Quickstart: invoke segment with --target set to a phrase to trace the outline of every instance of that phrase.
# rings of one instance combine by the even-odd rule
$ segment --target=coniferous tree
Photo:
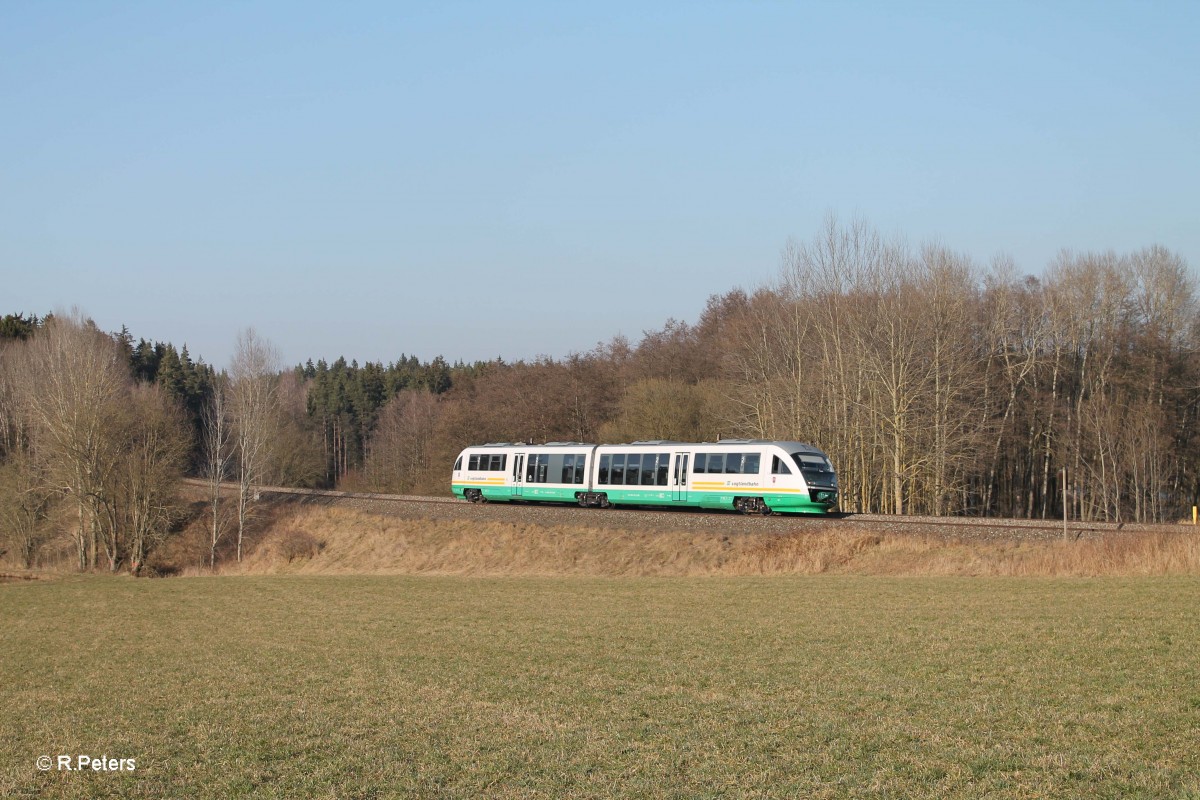
[[[9,339],[26,340],[39,330],[43,323],[35,314],[27,317],[22,313],[8,314],[0,319],[0,341]]]

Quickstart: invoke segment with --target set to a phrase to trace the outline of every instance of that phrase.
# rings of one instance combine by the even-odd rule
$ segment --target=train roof
[[[685,442],[673,440],[643,440],[626,443],[614,443],[598,445],[594,443],[580,442],[549,442],[542,444],[535,444],[520,442],[494,442],[469,446],[463,449],[506,448],[527,448],[550,447],[560,448],[575,447],[603,447],[607,448],[650,447],[724,447],[742,445],[771,445],[778,446],[789,452],[808,452],[824,455],[823,451],[811,444],[795,441],[760,439],[722,439],[714,442]]]
[[[541,444],[535,444],[524,442],[492,442],[483,444],[469,445],[463,449],[502,448],[548,447],[593,447],[598,446],[594,443],[576,442],[564,442],[557,441]]]
[[[683,442],[667,440],[636,441],[631,443],[607,444],[600,447],[674,446],[691,448],[698,447],[725,447],[743,445],[749,445],[778,446],[790,452],[807,452],[825,454],[820,449],[810,444],[796,441],[792,441],[761,439],[723,439],[713,442]]]
[[[794,441],[759,439],[722,439],[717,442],[708,444],[730,445],[731,444],[751,444],[774,445],[779,446],[786,450],[793,451],[823,453],[820,449],[808,443]]]

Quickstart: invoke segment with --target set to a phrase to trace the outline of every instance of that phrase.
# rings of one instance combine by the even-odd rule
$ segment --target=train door
[[[511,479],[511,493],[513,497],[523,496],[525,454],[518,453],[513,455],[513,463]]]
[[[675,467],[672,482],[672,501],[686,502],[688,498],[688,479],[690,454],[686,453],[675,453]]]

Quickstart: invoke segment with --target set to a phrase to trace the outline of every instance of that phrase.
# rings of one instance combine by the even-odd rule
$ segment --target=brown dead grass
[[[243,564],[225,571],[253,574],[280,573],[331,574],[420,574],[494,576],[727,576],[831,573],[906,576],[1122,576],[1200,574],[1200,536],[1194,533],[1121,533],[1094,540],[1030,542],[977,542],[839,529],[820,533],[751,533],[724,535],[707,532],[667,531],[650,534],[580,527],[437,520],[408,520],[322,506],[281,514],[266,531]]]

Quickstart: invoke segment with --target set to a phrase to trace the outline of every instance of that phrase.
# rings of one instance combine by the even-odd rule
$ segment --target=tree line
[[[712,297],[695,324],[671,320],[634,343],[620,337],[567,357],[451,364],[404,355],[392,363],[319,361],[284,369],[272,344],[246,329],[229,368],[220,372],[173,346],[100,331],[78,313],[64,318],[10,315],[0,320],[0,510],[10,551],[28,564],[68,516],[74,559],[80,568],[137,569],[182,515],[174,487],[183,474],[208,478],[207,562],[242,557],[253,530],[256,486],[267,484],[420,493],[446,492],[448,466],[462,446],[490,441],[699,441],[741,437],[807,441],[829,452],[841,478],[842,504],[847,511],[976,515],[1158,522],[1185,516],[1200,492],[1197,416],[1200,411],[1200,317],[1193,276],[1181,257],[1157,245],[1130,254],[1062,252],[1039,278],[1023,275],[1004,257],[983,266],[936,243],[917,247],[886,238],[864,223],[829,220],[814,238],[786,246],[777,282]],[[238,487],[223,499],[221,485]]]
[[[1061,252],[1040,278],[1021,274],[1007,257],[983,266],[937,243],[916,247],[886,238],[860,220],[846,226],[831,218],[811,241],[788,243],[778,281],[751,293],[738,290],[713,297],[695,325],[672,320],[634,345],[619,338],[568,359],[485,365],[459,377],[443,395],[406,388],[380,410],[357,482],[378,490],[444,490],[446,468],[461,445],[486,441],[567,440],[611,442],[644,439],[708,440],[741,437],[808,441],[827,451],[841,475],[842,505],[847,511],[998,516],[1144,522],[1187,517],[1200,492],[1200,324],[1194,278],[1183,258],[1158,245],[1127,254]]]
[[[28,568],[47,546],[69,540],[73,561],[80,569],[141,570],[150,551],[190,515],[177,494],[181,477],[207,478],[210,502],[206,525],[208,566],[224,557],[241,560],[254,521],[258,486],[334,487],[360,473],[379,410],[402,390],[446,392],[454,370],[467,375],[474,368],[460,363],[452,367],[439,357],[425,364],[407,355],[390,364],[320,361],[285,370],[273,345],[249,328],[240,333],[229,368],[219,372],[173,344],[134,339],[127,329],[107,334],[78,311],[63,316],[10,314],[0,319],[0,551]]]

